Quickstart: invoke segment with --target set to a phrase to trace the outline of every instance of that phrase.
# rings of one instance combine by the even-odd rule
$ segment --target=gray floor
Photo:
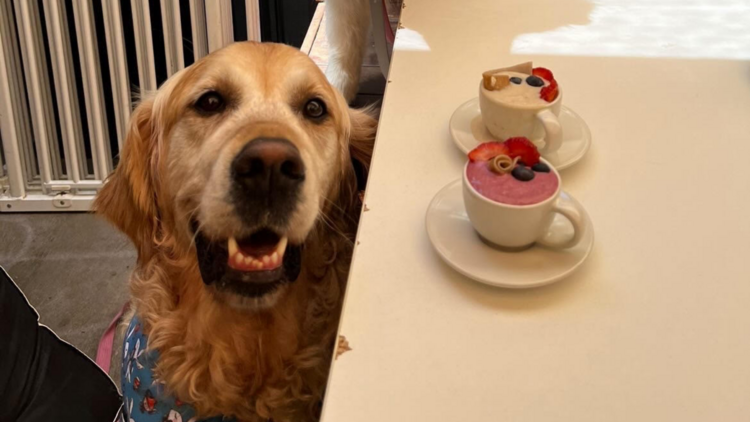
[[[0,214],[0,263],[19,286],[40,315],[40,321],[55,331],[57,335],[80,349],[93,359],[95,355],[99,338],[111,320],[128,298],[127,280],[136,258],[135,252],[127,239],[104,221],[90,214],[80,213],[43,214]]]

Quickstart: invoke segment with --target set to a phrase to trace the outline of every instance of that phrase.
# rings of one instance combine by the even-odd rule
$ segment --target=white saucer
[[[585,121],[571,109],[563,105],[559,117],[563,132],[563,143],[560,149],[554,153],[543,156],[558,170],[562,170],[573,165],[581,159],[589,149],[591,144],[591,133]],[[473,98],[457,108],[450,119],[449,128],[455,144],[462,152],[467,153],[483,142],[498,141],[489,132],[483,124],[478,98]]]
[[[429,238],[435,250],[447,264],[460,273],[477,281],[494,286],[509,288],[529,288],[541,286],[563,279],[578,269],[590,254],[594,241],[593,226],[589,216],[584,212],[586,228],[584,236],[576,246],[568,249],[555,249],[539,246],[534,246],[521,252],[507,252],[492,247],[483,242],[473,228],[465,211],[462,194],[462,181],[459,179],[442,188],[431,201],[426,214],[426,227]],[[557,214],[550,230],[550,235],[561,240],[572,236],[572,225],[568,220]],[[561,191],[561,198],[576,202],[569,194]]]

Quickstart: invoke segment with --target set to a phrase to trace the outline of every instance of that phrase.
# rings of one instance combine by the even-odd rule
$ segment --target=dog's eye
[[[324,102],[318,99],[312,99],[307,102],[304,107],[304,113],[306,117],[313,119],[318,119],[322,117],[326,114],[326,107]]]
[[[219,93],[212,91],[204,94],[199,98],[195,105],[196,109],[201,112],[210,114],[217,113],[223,110],[225,106],[225,102],[223,97]]]

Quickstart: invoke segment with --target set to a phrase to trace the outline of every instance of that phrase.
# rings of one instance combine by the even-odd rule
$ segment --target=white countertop
[[[580,0],[406,0],[384,101],[373,166],[352,269],[340,331],[353,348],[334,362],[324,409],[323,422],[446,421],[732,421],[750,419],[750,101],[750,37],[750,4],[746,1],[597,0],[595,4]],[[594,136],[591,151],[577,165],[561,172],[563,188],[583,203],[595,224],[596,244],[587,262],[571,278],[544,288],[516,292],[485,286],[465,278],[444,264],[432,249],[424,228],[425,210],[438,189],[459,177],[465,158],[451,142],[447,122],[456,107],[475,95],[481,71],[530,60],[553,71],[565,92],[564,103],[585,118]]]

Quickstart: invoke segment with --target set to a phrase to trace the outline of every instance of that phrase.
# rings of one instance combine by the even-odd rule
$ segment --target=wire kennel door
[[[0,212],[67,211],[87,211],[109,172],[116,166],[133,106],[133,92],[153,91],[171,75],[211,52],[237,40],[260,40],[259,0],[0,0]]]

